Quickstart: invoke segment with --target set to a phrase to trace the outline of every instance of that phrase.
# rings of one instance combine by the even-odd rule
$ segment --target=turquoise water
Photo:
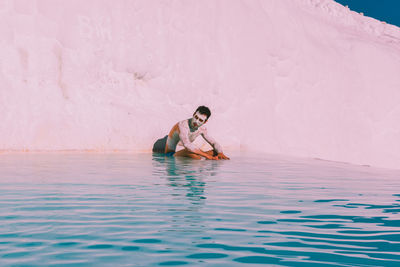
[[[181,265],[204,266],[237,266],[267,264],[280,266],[400,266],[400,207],[399,172],[316,160],[291,159],[279,157],[237,154],[229,161],[198,161],[159,157],[147,154],[2,154],[0,160],[0,266],[177,266]]]

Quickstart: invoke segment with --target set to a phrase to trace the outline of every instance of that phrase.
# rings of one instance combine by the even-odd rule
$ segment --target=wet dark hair
[[[211,112],[209,108],[205,106],[199,106],[194,113],[196,113],[198,111],[200,114],[208,116],[207,117],[207,121],[210,116],[211,116]]]

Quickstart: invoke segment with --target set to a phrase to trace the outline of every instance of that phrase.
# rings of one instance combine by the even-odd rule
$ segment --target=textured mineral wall
[[[208,124],[209,131],[226,149],[256,151],[326,159],[393,168],[400,167],[400,29],[354,12],[331,0],[178,0],[174,1],[152,0],[129,1],[115,0],[0,0],[0,150],[121,150],[150,151],[154,140],[166,134],[173,124],[189,117],[198,105],[207,104],[213,113]]]

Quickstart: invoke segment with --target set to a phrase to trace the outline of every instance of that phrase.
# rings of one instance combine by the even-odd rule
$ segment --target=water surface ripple
[[[400,266],[400,207],[399,172],[323,161],[286,158],[274,156],[237,154],[229,161],[200,161],[166,158],[156,155],[138,154],[2,154],[0,160],[0,266],[138,266],[240,266],[247,265],[306,266]]]

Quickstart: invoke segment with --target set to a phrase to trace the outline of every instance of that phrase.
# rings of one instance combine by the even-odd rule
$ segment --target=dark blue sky
[[[347,5],[352,10],[358,12],[363,12],[365,15],[400,27],[400,0],[334,0],[337,2],[345,6]]]

